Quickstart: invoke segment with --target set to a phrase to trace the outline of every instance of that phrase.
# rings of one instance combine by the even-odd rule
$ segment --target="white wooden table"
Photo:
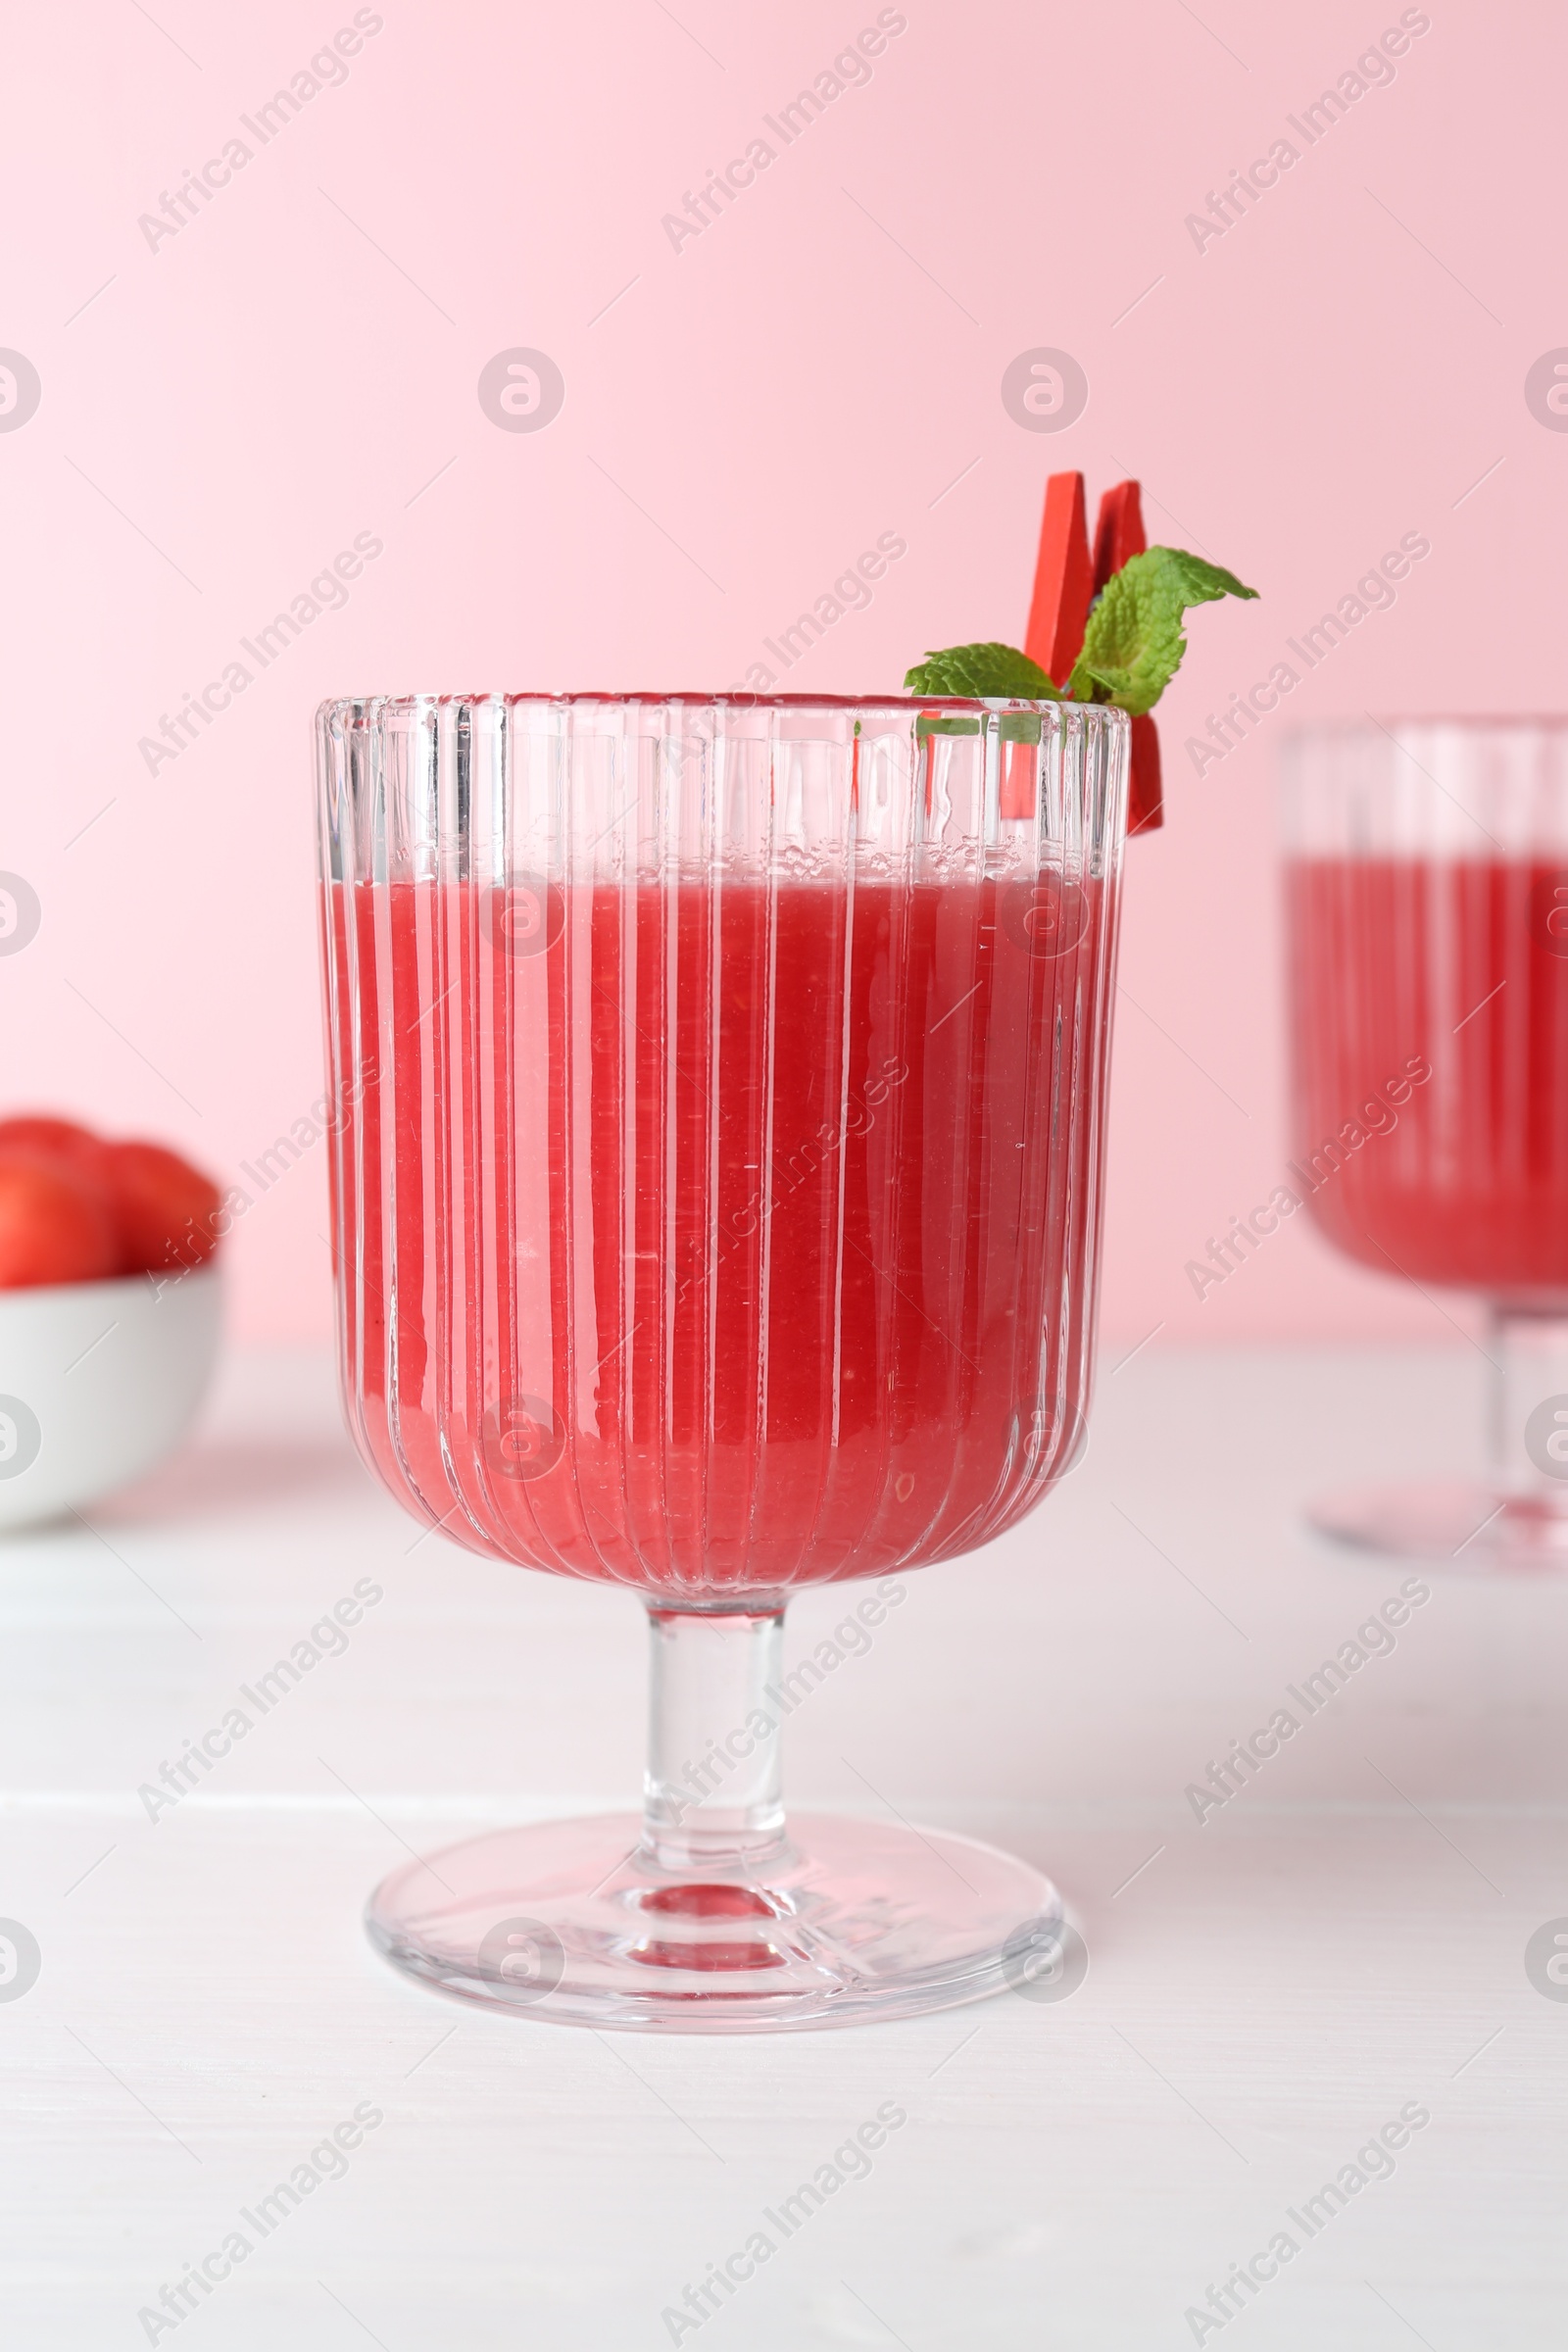
[[[1479,1439],[1478,1356],[1317,1351],[1162,1355],[1149,1348],[1101,1384],[1091,1453],[1045,1511],[980,1557],[910,1578],[907,1603],[790,1722],[786,1767],[795,1799],[866,1808],[866,1780],[902,1811],[1012,1844],[1057,1876],[1091,1950],[1088,1980],[1065,2001],[1005,1997],[914,2024],[765,2040],[612,2038],[466,2011],[401,1983],[368,1949],[358,1920],[368,1886],[402,1855],[500,1820],[629,1801],[640,1772],[645,1632],[631,1597],[491,1566],[416,1533],[360,1470],[341,1435],[326,1362],[276,1355],[233,1360],[201,1438],[146,1489],[78,1529],[9,1542],[0,1552],[0,1911],[37,1938],[38,1980],[0,2009],[6,2149],[0,2288],[6,2344],[70,2352],[178,2340],[181,2352],[570,2349],[896,2347],[912,2352],[1151,2352],[1194,2343],[1340,2352],[1558,2352],[1568,2328],[1564,2171],[1568,2009],[1527,1979],[1527,1939],[1568,1909],[1562,1664],[1568,1587],[1431,1577],[1431,1598],[1233,1799],[1199,1822],[1183,1792],[1397,1590],[1405,1570],[1327,1551],[1298,1531],[1298,1500],[1319,1481],[1464,1464]],[[192,1790],[152,1820],[136,1794],[365,1577],[385,1596]],[[699,2327],[662,2318],[887,2102],[908,2121]],[[1291,2220],[1407,2106],[1429,2113],[1383,2178]],[[167,2328],[137,2318],[238,2229],[253,2250]],[[1299,2249],[1218,2325],[1207,2292],[1285,2230]],[[320,2150],[316,2185],[263,2234],[243,2218]],[[815,1641],[843,1610],[830,1592],[795,1604],[794,1643]]]

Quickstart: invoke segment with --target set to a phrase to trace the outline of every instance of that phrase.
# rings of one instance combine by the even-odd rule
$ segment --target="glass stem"
[[[650,1748],[645,1777],[643,1850],[665,1872],[741,1879],[782,1852],[785,1846],[779,1731],[783,1708],[776,1694],[782,1666],[783,1608],[695,1612],[651,1605]]]
[[[1492,1452],[1494,1476],[1500,1492],[1557,1513],[1568,1513],[1568,1314],[1493,1304],[1490,1351],[1497,1368],[1493,1380]]]

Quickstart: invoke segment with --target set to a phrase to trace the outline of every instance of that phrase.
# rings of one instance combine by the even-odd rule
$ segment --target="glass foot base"
[[[1019,1860],[965,1838],[831,1816],[792,1816],[787,1843],[750,1872],[660,1869],[641,1845],[641,1818],[626,1813],[495,1832],[402,1868],[379,1886],[366,1912],[370,1940],[406,1975],[480,2006],[588,2027],[693,2033],[759,2033],[903,2018],[963,2004],[1014,1985],[1035,1998],[1060,1997],[1082,1974],[1083,1944],[1060,1921],[1061,1904],[1050,1881]]]
[[[1343,1491],[1314,1500],[1308,1507],[1309,1522],[1322,1534],[1363,1549],[1476,1573],[1547,1570],[1568,1567],[1568,1513],[1524,1497],[1511,1497],[1479,1482],[1429,1482]]]

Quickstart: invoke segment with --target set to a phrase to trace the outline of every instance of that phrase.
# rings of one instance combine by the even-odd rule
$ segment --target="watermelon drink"
[[[791,1698],[778,1644],[784,1599],[801,1584],[866,1578],[867,1626],[903,1603],[899,1572],[967,1551],[1010,1528],[1072,1464],[1087,1413],[1127,723],[1119,711],[943,700],[833,703],[501,697],[333,705],[322,710],[322,926],[334,1096],[333,1226],[344,1394],[355,1438],[372,1470],[418,1520],[491,1559],[631,1587],[649,1606],[656,1669],[645,1818],[503,1833],[398,1875],[371,1903],[371,1935],[400,1967],[451,1990],[569,2021],[742,2030],[938,2007],[1006,1983],[1008,1937],[1046,1933],[1056,1899],[1034,1871],[969,1841],[836,1821],[784,1824],[775,1735]]]
[[[1075,1123],[1062,1150],[1058,1027],[1100,1001],[1106,944],[1092,880],[1069,910],[1082,935],[1060,956],[1035,953],[1038,885],[1007,877],[848,882],[844,878],[570,885],[544,899],[550,935],[538,954],[514,952],[518,907],[541,895],[515,884],[491,897],[467,882],[333,884],[329,917],[342,958],[353,929],[357,1032],[341,1041],[344,1063],[382,1072],[358,1105],[364,1144],[345,1173],[344,1315],[362,1450],[409,1505],[481,1552],[679,1598],[768,1595],[807,1581],[878,1574],[971,1548],[1013,1522],[1068,1465],[1084,1421],[1096,1192],[1090,1129]]]
[[[1375,1100],[1394,1072],[1407,1081],[1378,1149],[1359,1149],[1310,1200],[1314,1215],[1336,1246],[1380,1270],[1568,1312],[1568,866],[1525,855],[1295,859],[1289,872],[1297,1082],[1296,1140],[1331,1138],[1350,1107]]]
[[[1339,1249],[1384,1275],[1421,1287],[1478,1290],[1492,1308],[1484,1349],[1493,1373],[1493,1470],[1486,1481],[1339,1498],[1318,1515],[1348,1540],[1474,1564],[1539,1564],[1568,1555],[1568,721],[1405,721],[1320,731],[1294,746],[1287,889],[1294,1082],[1293,1141],[1316,1224]]]

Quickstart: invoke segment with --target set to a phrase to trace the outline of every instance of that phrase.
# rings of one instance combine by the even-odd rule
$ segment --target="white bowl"
[[[0,1293],[0,1530],[36,1524],[84,1505],[147,1471],[174,1446],[194,1417],[215,1362],[220,1335],[221,1283],[216,1267],[209,1265],[172,1279],[142,1274],[113,1281],[29,1288]]]

